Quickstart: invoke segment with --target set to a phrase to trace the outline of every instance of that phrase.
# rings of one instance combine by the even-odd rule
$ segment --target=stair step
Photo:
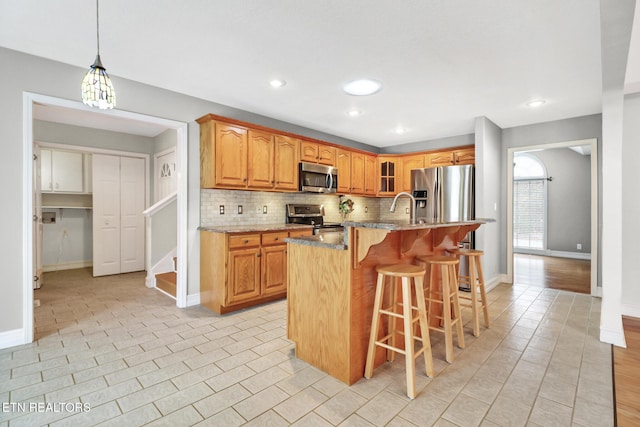
[[[176,297],[176,293],[177,273],[173,272],[164,273],[156,274],[156,287],[166,292],[171,296]]]

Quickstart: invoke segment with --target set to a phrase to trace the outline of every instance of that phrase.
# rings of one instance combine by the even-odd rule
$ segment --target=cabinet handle
[[[277,241],[280,239],[277,237],[275,237],[274,240]]]
[[[261,254],[259,253],[255,255],[258,257],[261,257]]]
[[[244,240],[244,243],[247,244],[249,243],[249,240]]]

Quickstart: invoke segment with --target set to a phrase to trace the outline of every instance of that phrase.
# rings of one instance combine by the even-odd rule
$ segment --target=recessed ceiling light
[[[394,131],[396,134],[403,134],[407,132],[408,130],[405,128],[401,126],[399,126],[395,128]]]
[[[534,100],[527,103],[527,106],[533,108],[538,107],[543,105],[547,102],[544,100]]]
[[[347,112],[347,114],[351,117],[357,117],[363,114],[361,110],[356,109],[352,109]]]
[[[274,79],[269,82],[269,84],[274,88],[278,88],[282,87],[286,85],[286,81],[281,79]]]
[[[376,81],[368,79],[359,79],[347,83],[343,86],[343,90],[348,94],[356,96],[364,96],[373,94],[377,92],[381,89],[382,84]]]

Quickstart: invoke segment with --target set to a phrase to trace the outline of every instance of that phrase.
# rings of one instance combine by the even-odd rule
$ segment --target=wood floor
[[[634,426],[640,425],[640,319],[623,317],[623,322],[625,333],[627,348],[614,347],[613,355],[616,401],[617,424],[619,427]]]
[[[523,254],[514,254],[514,283],[536,286],[587,294],[591,294],[590,283],[590,277],[591,265],[589,260],[584,260]]]

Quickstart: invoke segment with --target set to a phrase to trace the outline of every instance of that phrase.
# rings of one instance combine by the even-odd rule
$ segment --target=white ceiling
[[[117,88],[119,76],[380,147],[474,132],[474,117],[485,116],[504,128],[601,112],[601,85],[599,0],[450,0],[446,1],[404,0],[400,3],[389,0],[245,0],[241,1],[201,0],[103,0],[100,6],[101,57]],[[0,0],[0,46],[87,68],[95,57],[95,3],[87,0]],[[379,93],[364,98],[343,94],[341,84],[361,76],[380,80],[384,86]],[[636,24],[627,75],[627,91],[640,91],[640,35]],[[270,78],[285,78],[287,85],[277,91],[268,85]],[[531,99],[546,99],[546,105],[533,109],[525,106]],[[352,108],[363,110],[361,117],[350,117],[345,113]],[[399,125],[408,130],[400,136],[392,131]],[[127,94],[118,92],[119,99],[126,99]]]

